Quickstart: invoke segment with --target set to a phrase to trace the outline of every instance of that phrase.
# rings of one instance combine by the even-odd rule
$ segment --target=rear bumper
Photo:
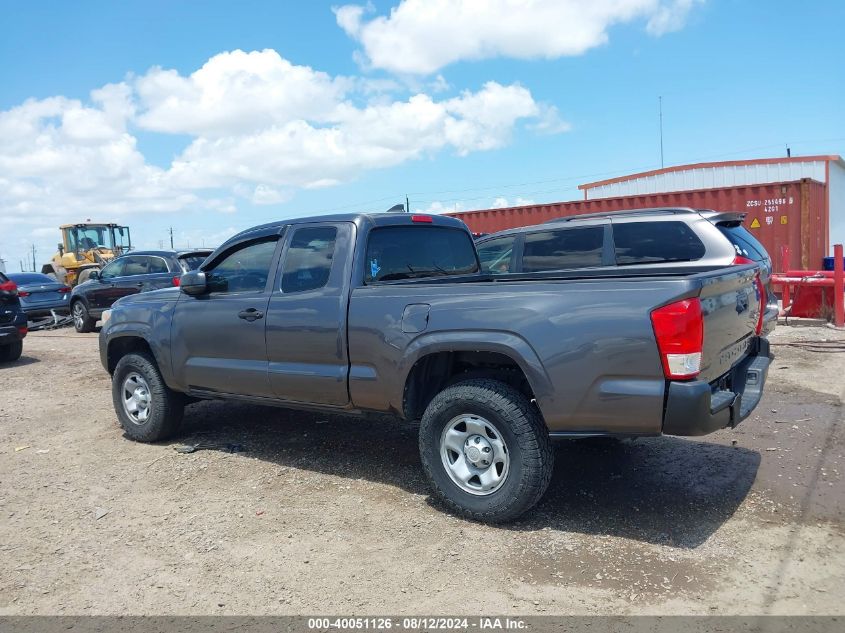
[[[713,383],[698,381],[669,383],[664,416],[663,434],[683,436],[700,436],[728,427],[735,427],[753,412],[761,398],[772,358],[768,340],[757,336],[751,347],[751,352],[726,375]]]

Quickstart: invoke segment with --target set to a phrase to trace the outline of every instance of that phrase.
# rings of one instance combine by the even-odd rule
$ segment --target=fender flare
[[[112,348],[112,344],[122,339],[132,338],[144,341],[151,351],[159,371],[166,384],[172,388],[173,384],[173,378],[170,363],[166,359],[161,346],[151,342],[151,329],[144,324],[134,323],[118,324],[110,330],[105,341],[103,362],[104,366],[108,367],[109,353]]]
[[[515,333],[504,331],[470,331],[463,330],[425,333],[415,339],[406,347],[397,367],[397,373],[401,378],[400,391],[391,400],[401,408],[404,397],[404,391],[413,368],[420,359],[432,353],[445,352],[491,352],[505,355],[516,363],[525,375],[538,403],[553,395],[554,391],[552,383],[537,353],[525,339]]]

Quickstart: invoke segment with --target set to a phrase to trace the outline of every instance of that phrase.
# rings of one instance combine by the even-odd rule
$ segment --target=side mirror
[[[186,294],[193,296],[201,295],[207,292],[207,285],[206,276],[204,272],[197,270],[192,270],[182,275],[180,279],[180,289]]]
[[[100,272],[96,270],[92,270],[89,274],[89,279],[94,280],[101,279],[101,277]]]

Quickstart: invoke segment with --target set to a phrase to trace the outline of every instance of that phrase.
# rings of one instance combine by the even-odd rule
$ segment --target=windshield
[[[75,251],[83,251],[98,248],[106,248],[111,249],[113,245],[112,242],[109,228],[105,226],[88,226],[86,227],[75,227],[70,229],[69,234],[69,242],[70,250]]]

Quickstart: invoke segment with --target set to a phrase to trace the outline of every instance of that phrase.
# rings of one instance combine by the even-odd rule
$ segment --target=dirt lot
[[[68,330],[30,335],[20,362],[0,368],[0,614],[334,614],[738,613],[845,614],[845,435],[841,402],[845,394],[845,354],[813,352],[783,343],[824,338],[845,341],[845,335],[826,328],[779,328],[773,336],[777,356],[762,405],[739,427],[696,440],[665,437],[610,445],[587,441],[561,443],[552,485],[536,511],[509,527],[490,527],[453,518],[433,501],[421,472],[414,431],[394,425],[234,404],[202,403],[188,407],[182,435],[170,444],[144,445],[125,440],[113,415],[108,378],[98,361],[96,335],[78,335]],[[215,450],[179,455],[173,447],[197,441],[243,445],[245,452]]]

